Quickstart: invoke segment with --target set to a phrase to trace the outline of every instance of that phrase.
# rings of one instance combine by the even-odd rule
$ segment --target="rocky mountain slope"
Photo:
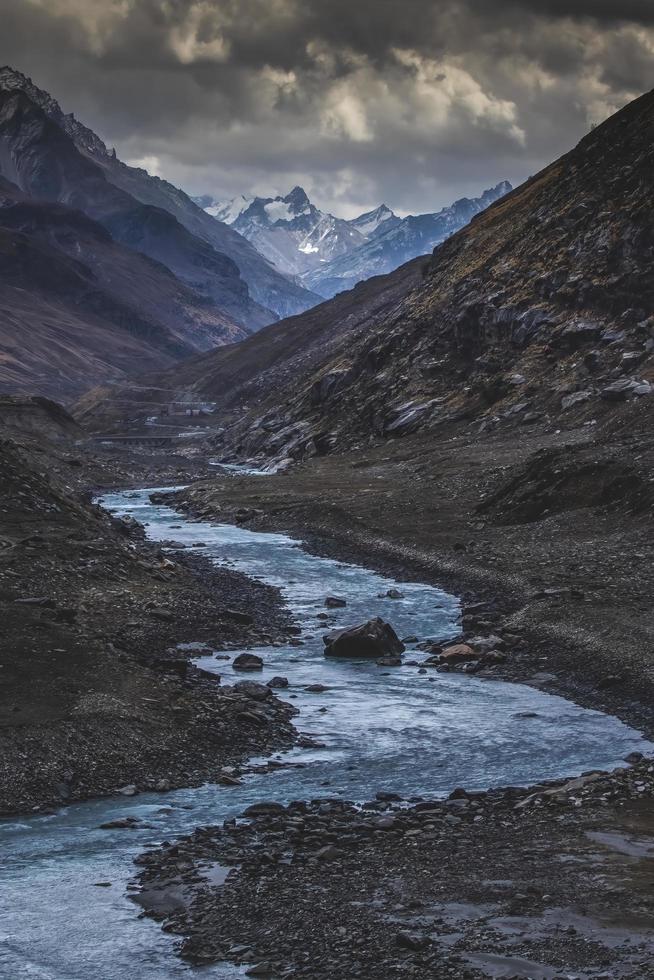
[[[382,324],[400,298],[420,281],[428,261],[423,257],[412,261],[388,276],[362,282],[355,288],[302,314],[271,325],[258,332],[257,343],[232,344],[224,349],[225,357],[198,356],[177,364],[173,370],[145,376],[134,385],[102,385],[86,393],[75,405],[74,412],[90,428],[103,431],[123,431],[126,420],[157,414],[163,394],[161,389],[176,391],[181,401],[198,399],[216,402],[220,407],[221,419],[255,404],[275,387],[291,390],[294,383],[308,371],[317,370],[329,355],[337,356],[346,337],[354,338]],[[280,432],[277,437],[280,446],[284,444],[285,436]]]
[[[72,114],[65,115],[56,101],[19,72],[7,67],[0,69],[0,140],[3,146],[1,172],[32,196],[74,205],[104,224],[115,238],[165,264],[182,279],[212,299],[218,307],[252,330],[281,316],[304,310],[314,304],[317,298],[279,273],[236,231],[212,219],[181,190],[143,170],[124,165],[97,135],[77,121]]]
[[[295,187],[286,197],[266,198],[241,196],[223,204],[204,198],[198,199],[209,214],[232,225],[278,268],[289,274],[298,276],[301,282],[325,298],[329,298],[367,278],[392,271],[410,259],[431,252],[435,246],[465,225],[474,215],[511,190],[511,185],[505,180],[476,199],[463,199],[436,213],[400,218],[384,204],[351,220],[340,219],[318,209],[309,199],[302,187]]]
[[[79,211],[61,204],[32,200],[15,185],[0,176],[0,390],[48,395],[69,400],[100,381],[125,379],[141,371],[161,369],[191,354],[246,337],[249,331],[176,278],[166,267],[116,242],[104,227]]]
[[[294,321],[245,342],[238,350],[226,349],[199,359],[183,376],[184,389],[212,391],[226,411],[237,408],[223,435],[224,445],[246,455],[273,458],[288,455],[301,457],[355,445],[363,439],[387,440],[423,430],[438,438],[462,429],[545,430],[620,421],[633,400],[645,399],[651,407],[654,377],[654,290],[651,273],[654,248],[651,208],[654,152],[654,93],[633,102],[589,134],[572,151],[489,208],[436,250],[427,273],[413,289],[403,290],[379,317],[369,317],[367,306],[356,308],[358,289],[312,311],[314,320],[333,340],[323,356],[307,355],[289,339]],[[370,284],[367,302],[391,280],[382,278]],[[349,320],[342,317],[344,303],[352,303]],[[238,380],[226,391],[227,376]],[[275,370],[266,370],[276,356]]]

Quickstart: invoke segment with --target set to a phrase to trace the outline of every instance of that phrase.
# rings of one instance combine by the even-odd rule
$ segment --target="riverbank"
[[[226,569],[218,569],[198,555],[172,552],[146,541],[135,522],[115,520],[51,473],[44,472],[12,443],[0,443],[0,605],[3,623],[0,657],[3,696],[0,700],[0,813],[32,812],[102,795],[166,789],[226,778],[224,768],[294,744],[293,709],[274,697],[260,707],[245,693],[202,674],[189,663],[191,652],[178,649],[178,643],[199,642],[219,651],[290,639],[296,629],[278,590]]]
[[[139,857],[139,903],[171,933],[182,936],[181,955],[195,965],[226,960],[246,965],[246,976],[330,980],[340,977],[445,977],[466,980],[481,977],[627,977],[640,980],[653,976],[654,934],[652,923],[651,861],[654,854],[654,765],[650,759],[613,773],[519,789],[472,793],[457,789],[446,802],[425,800],[408,807],[380,799],[356,808],[347,802],[331,800],[254,807],[245,812],[248,822],[227,821],[222,827],[198,828],[193,834]]]
[[[493,634],[505,639],[507,661],[485,669],[485,674],[525,682],[613,714],[648,733],[654,732],[654,671],[651,658],[654,636],[649,597],[654,591],[654,549],[649,508],[635,511],[627,496],[645,483],[619,480],[618,460],[625,448],[598,449],[587,432],[566,432],[521,441],[486,432],[483,439],[460,437],[436,445],[416,435],[396,444],[371,447],[346,455],[316,459],[272,476],[244,477],[225,475],[196,483],[177,496],[177,506],[206,520],[238,521],[251,529],[282,530],[302,539],[311,550],[364,564],[395,576],[437,584],[461,596],[471,611],[463,622],[465,637]],[[640,443],[637,464],[646,471],[653,450]]]
[[[633,767],[526,787],[474,792],[465,783],[446,800],[399,801],[384,793],[361,808],[334,798],[281,805],[270,803],[244,813],[249,821],[204,828],[140,857],[139,903],[170,932],[181,937],[180,954],[193,963],[236,962],[251,976],[336,980],[341,977],[530,977],[647,978],[654,950],[650,864],[654,851],[654,762],[632,758]],[[606,707],[647,729],[650,715],[643,698],[627,699],[625,681],[601,685],[608,662],[605,651],[587,670],[589,651],[559,639],[553,648],[557,613],[565,626],[583,603],[585,579],[574,596],[565,587],[550,594],[546,582],[533,583],[528,594],[520,593],[525,581],[485,567],[474,568],[469,550],[443,555],[443,542],[457,535],[457,526],[448,525],[432,558],[408,537],[423,516],[410,495],[411,471],[402,478],[408,501],[402,510],[397,472],[390,487],[379,472],[360,477],[350,461],[334,460],[274,477],[218,477],[179,493],[176,505],[201,521],[238,522],[250,529],[284,529],[308,541],[310,550],[360,562],[406,579],[429,579],[467,590],[462,639],[473,642],[473,635],[500,636],[507,661],[475,672],[488,680],[502,676],[568,694],[592,707]],[[396,524],[406,536],[371,534],[369,512],[398,512]],[[535,648],[529,617],[543,612],[544,635]],[[406,762],[424,782],[426,761],[418,753]],[[557,568],[552,549],[543,553],[541,578]],[[395,668],[400,674],[420,668],[420,657],[410,653],[415,665]],[[610,567],[613,582],[626,573],[624,564]],[[558,545],[570,554],[580,543],[567,540]],[[599,515],[604,533],[613,515]],[[590,521],[580,521],[581,535],[589,533]]]

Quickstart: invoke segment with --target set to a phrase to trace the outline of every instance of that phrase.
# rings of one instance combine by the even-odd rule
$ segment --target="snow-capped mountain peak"
[[[404,262],[418,255],[430,252],[438,244],[465,225],[475,215],[512,189],[509,181],[503,181],[473,199],[463,198],[437,212],[399,218],[386,203],[347,221],[321,210],[312,203],[302,187],[296,185],[286,196],[249,198],[242,196],[221,204],[214,201],[207,206],[205,198],[195,199],[209,214],[231,225],[284,274],[296,276],[317,294],[329,297],[365,278],[391,271]]]
[[[322,211],[313,204],[301,186],[295,186],[287,195],[274,197],[242,197],[223,203],[213,201],[207,206],[205,197],[196,199],[209,214],[231,225],[282,271],[288,274],[299,276],[348,251],[366,240],[364,235],[349,222]]]
[[[283,200],[289,207],[292,213],[296,215],[304,214],[312,205],[306,193],[302,187],[296,185],[291,191]]]
[[[349,224],[366,237],[372,235],[383,224],[390,220],[395,219],[396,222],[400,220],[390,208],[386,204],[382,204],[375,209],[371,211],[363,213],[356,218],[350,220]]]

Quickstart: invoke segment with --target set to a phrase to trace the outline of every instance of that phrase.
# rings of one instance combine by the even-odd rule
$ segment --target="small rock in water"
[[[288,688],[289,682],[286,677],[279,676],[275,676],[268,681],[267,684],[268,687],[278,689],[284,688]]]
[[[341,608],[347,606],[346,600],[338,597],[332,596],[328,596],[325,600],[324,605],[329,608]]]
[[[322,693],[330,689],[326,686],[321,684],[311,684],[313,685],[309,685],[304,689],[308,692],[315,693]]]
[[[404,598],[404,594],[396,588],[390,588],[384,593],[379,593],[377,598],[382,598],[399,599]]]
[[[115,790],[116,793],[125,796],[134,796],[139,792],[135,784],[128,784],[124,786]]]
[[[107,830],[116,829],[132,829],[141,822],[137,817],[125,817],[108,821],[100,825],[99,829]]]

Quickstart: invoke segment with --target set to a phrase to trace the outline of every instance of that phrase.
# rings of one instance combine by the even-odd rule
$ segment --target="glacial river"
[[[265,682],[275,674],[288,677],[290,688],[279,693],[301,710],[296,725],[325,745],[324,749],[293,750],[278,758],[303,763],[302,767],[247,777],[242,787],[206,787],[73,805],[55,814],[0,821],[0,979],[9,980],[168,980],[197,972],[174,957],[174,939],[142,917],[127,893],[134,858],[144,847],[237,814],[257,799],[287,800],[339,795],[348,800],[366,800],[382,789],[434,798],[462,784],[471,789],[520,784],[619,765],[629,752],[654,750],[638,733],[614,718],[525,686],[461,675],[419,673],[416,667],[385,669],[372,664],[326,660],[323,655],[324,623],[317,618],[328,595],[345,597],[348,607],[331,611],[328,627],[360,622],[378,614],[392,623],[399,635],[444,640],[457,634],[460,610],[456,598],[430,586],[393,581],[357,566],[310,555],[288,536],[186,521],[168,507],[151,505],[148,490],[104,496],[105,507],[143,522],[151,539],[205,544],[200,554],[280,588],[303,630],[303,645],[258,649],[266,665],[256,679]],[[148,824],[133,830],[98,830],[102,822],[132,814]],[[204,655],[197,663],[221,674],[225,684],[238,678],[227,662]],[[229,965],[202,969],[202,977],[240,978],[244,970]],[[319,683],[329,688],[323,694],[308,693],[305,686]],[[401,599],[378,598],[391,588],[400,589]]]

